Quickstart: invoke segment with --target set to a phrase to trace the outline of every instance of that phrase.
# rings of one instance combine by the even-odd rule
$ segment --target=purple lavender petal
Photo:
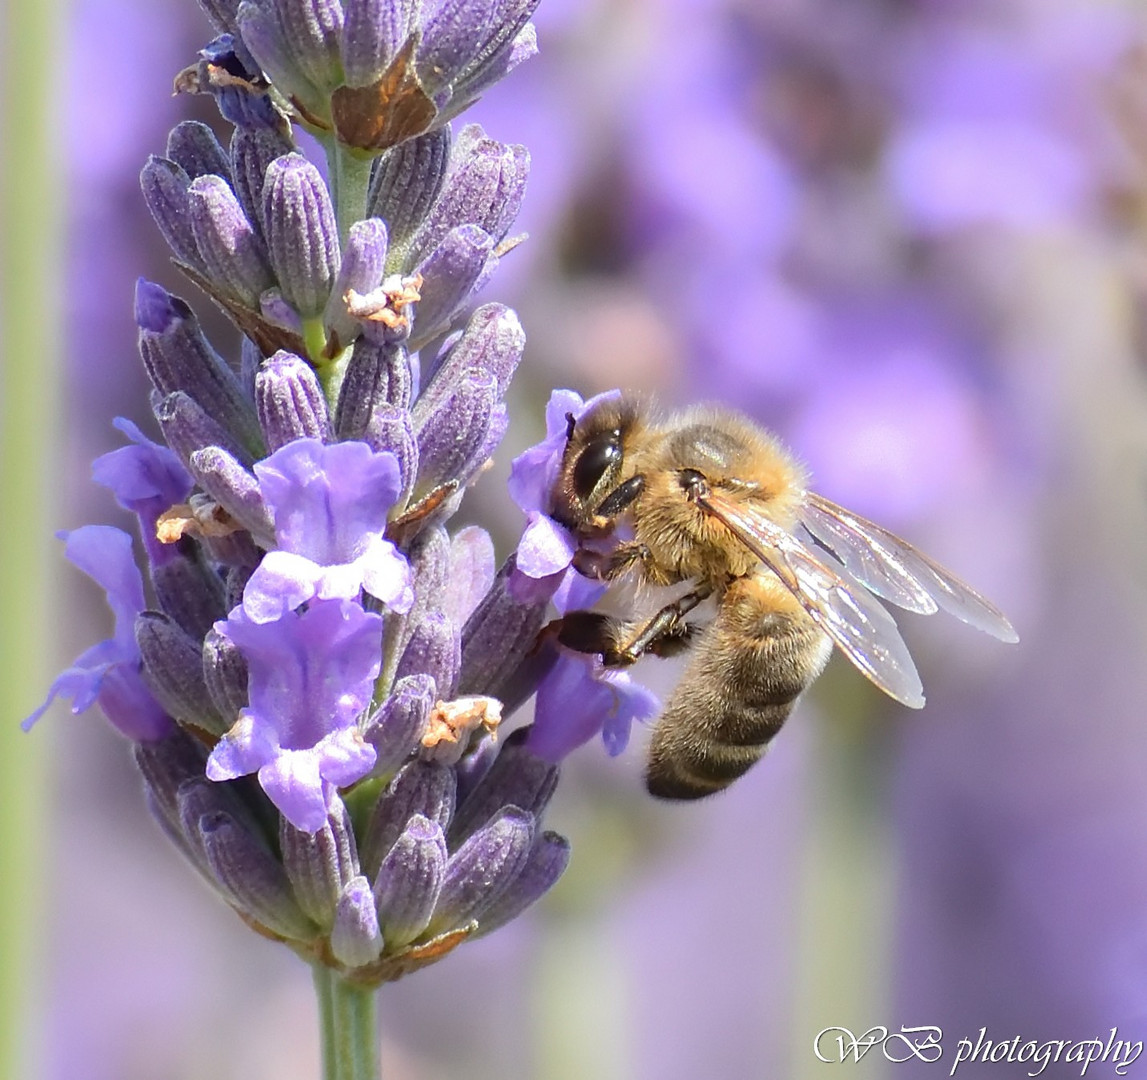
[[[442,609],[458,626],[463,626],[493,585],[495,574],[494,548],[491,538],[485,530],[475,526],[470,526],[460,530],[450,541],[449,575],[445,583],[445,590],[440,601]]]
[[[530,578],[545,578],[564,571],[570,565],[577,546],[577,540],[568,529],[538,511],[531,511],[528,515],[528,524],[519,542],[517,553],[517,569]]]
[[[370,700],[381,662],[382,618],[349,601],[314,601],[300,615],[290,614],[274,622],[253,623],[239,607],[217,629],[240,647],[249,665],[250,705],[233,729],[218,743],[209,760],[207,774],[213,780],[229,779],[257,770],[263,789],[295,827],[312,833],[325,823],[332,784],[345,785],[364,776],[375,762],[375,752],[360,736],[356,720]]]
[[[529,748],[542,759],[556,763],[601,732],[608,753],[614,757],[626,747],[632,721],[648,719],[659,711],[660,703],[652,693],[632,680],[628,673],[603,667],[600,658],[563,650],[560,659],[538,688],[534,722],[527,741]]]

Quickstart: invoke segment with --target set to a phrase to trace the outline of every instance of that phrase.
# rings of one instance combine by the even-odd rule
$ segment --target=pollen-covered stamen
[[[382,324],[390,329],[406,329],[410,326],[408,308],[421,299],[420,290],[424,281],[420,274],[405,276],[395,274],[387,277],[378,288],[366,294],[361,294],[352,289],[347,291],[344,297],[348,313],[355,318]]]
[[[495,736],[501,721],[503,704],[495,698],[477,695],[462,697],[449,702],[438,701],[430,714],[428,730],[421,739],[424,759],[451,765],[466,749],[471,734],[481,728],[487,735]]]
[[[186,503],[173,506],[158,517],[156,525],[156,537],[162,544],[174,544],[185,536],[193,536],[207,538],[221,538],[243,530],[244,526],[240,525],[219,503],[202,493],[194,493]]]

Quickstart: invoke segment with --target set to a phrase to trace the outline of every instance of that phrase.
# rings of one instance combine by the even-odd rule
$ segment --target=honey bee
[[[605,665],[628,666],[646,653],[663,656],[692,651],[686,670],[653,729],[645,785],[655,797],[692,800],[722,790],[759,760],[804,691],[822,671],[834,645],[881,690],[910,708],[924,705],[921,681],[895,623],[876,596],[910,611],[929,614],[941,609],[1005,642],[1019,640],[1009,621],[996,607],[937,563],[885,529],[807,490],[805,471],[773,437],[731,409],[701,405],[658,423],[633,399],[602,400],[577,420],[568,414],[567,441],[552,496],[553,516],[580,539],[574,567],[607,583],[626,576],[655,587],[687,584],[688,592],[640,622],[592,611],[569,612],[554,624],[559,642],[577,651],[601,654]],[[703,628],[687,619],[688,614],[709,597],[716,601],[716,616]],[[588,541],[604,538],[616,541],[604,554]],[[617,539],[615,528],[625,524],[626,539]]]

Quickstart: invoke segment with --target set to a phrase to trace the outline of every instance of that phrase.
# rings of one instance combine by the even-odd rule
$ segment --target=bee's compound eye
[[[578,458],[573,470],[573,485],[578,498],[586,500],[590,497],[608,471],[619,464],[622,457],[621,432],[616,429],[603,433],[588,443]]]

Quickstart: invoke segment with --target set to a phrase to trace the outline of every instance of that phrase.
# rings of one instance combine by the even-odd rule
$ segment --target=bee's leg
[[[545,628],[556,634],[559,643],[577,652],[601,653],[604,665],[613,667],[630,666],[646,653],[662,657],[676,655],[688,646],[695,627],[685,621],[685,616],[709,595],[709,590],[696,590],[665,606],[646,622],[637,625],[607,614],[584,611],[571,612]]]
[[[623,482],[604,498],[595,510],[595,517],[609,519],[617,517],[629,507],[644,490],[645,478],[643,474],[637,474]]]

